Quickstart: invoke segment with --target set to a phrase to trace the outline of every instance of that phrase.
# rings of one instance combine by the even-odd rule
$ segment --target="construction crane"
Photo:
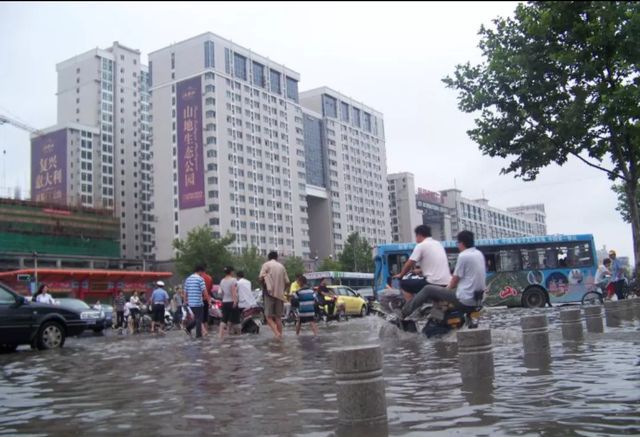
[[[9,124],[26,131],[33,134],[37,134],[41,132],[41,131],[30,126],[17,120],[2,114],[0,114],[0,125]]]

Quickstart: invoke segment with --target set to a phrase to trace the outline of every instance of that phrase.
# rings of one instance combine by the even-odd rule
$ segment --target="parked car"
[[[67,337],[80,335],[88,325],[82,320],[80,312],[56,305],[32,302],[21,296],[7,286],[0,283],[0,352],[11,352],[16,350],[19,344],[30,344],[33,348],[42,349],[51,349],[63,346]]]
[[[355,292],[367,301],[367,315],[371,312],[373,305],[376,300],[375,295],[373,288],[369,287],[364,287],[366,288],[361,288],[357,290]]]
[[[346,315],[355,315],[366,316],[368,309],[368,303],[364,298],[360,296],[352,289],[346,286],[336,285],[327,287],[334,292],[338,297],[337,304],[343,303],[345,305]]]
[[[87,321],[88,329],[92,329],[95,333],[102,332],[106,326],[106,319],[104,311],[100,310],[100,311],[92,309],[88,304],[81,300],[73,298],[58,298],[59,305],[79,312],[82,320]]]

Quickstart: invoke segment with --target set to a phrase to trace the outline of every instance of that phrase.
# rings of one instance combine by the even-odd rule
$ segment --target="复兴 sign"
[[[34,201],[53,203],[66,204],[67,180],[67,172],[66,168],[67,154],[67,133],[65,129],[61,129],[32,139],[31,145],[32,149],[31,158],[31,187],[32,197]]]

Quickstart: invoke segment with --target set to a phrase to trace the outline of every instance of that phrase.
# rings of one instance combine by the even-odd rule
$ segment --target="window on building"
[[[293,101],[298,102],[298,81],[290,77],[286,76],[286,93],[288,98]]]
[[[254,61],[252,64],[253,70],[253,84],[259,87],[264,88],[266,83],[265,72],[265,67],[261,64]]]
[[[278,94],[282,94],[281,85],[281,75],[282,74],[277,71],[270,69],[270,88],[271,92]]]
[[[360,111],[359,109],[354,107],[353,110],[353,123],[356,127],[360,128],[361,126],[361,122]]]
[[[204,52],[205,64],[205,68],[213,68],[214,66],[214,45],[212,41],[205,41],[204,44]]]
[[[237,53],[234,53],[234,73],[235,77],[241,78],[243,80],[247,81],[247,58]]]
[[[364,112],[364,130],[368,132],[371,132],[372,127],[371,118],[371,114]]]
[[[323,115],[327,117],[337,118],[337,100],[333,97],[323,93],[322,99]]]
[[[171,53],[171,69],[175,69],[175,53]]]
[[[349,105],[345,102],[340,102],[340,120],[344,122],[348,122],[350,118],[349,115]]]

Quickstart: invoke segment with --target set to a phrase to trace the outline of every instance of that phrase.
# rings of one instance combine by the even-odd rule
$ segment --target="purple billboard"
[[[31,196],[34,201],[62,204],[66,204],[67,184],[67,132],[65,128],[57,131],[42,135],[31,140]]]
[[[179,204],[179,209],[186,209],[205,206],[202,122],[202,103],[201,80],[200,76],[177,83],[176,93],[177,97],[177,136]]]

